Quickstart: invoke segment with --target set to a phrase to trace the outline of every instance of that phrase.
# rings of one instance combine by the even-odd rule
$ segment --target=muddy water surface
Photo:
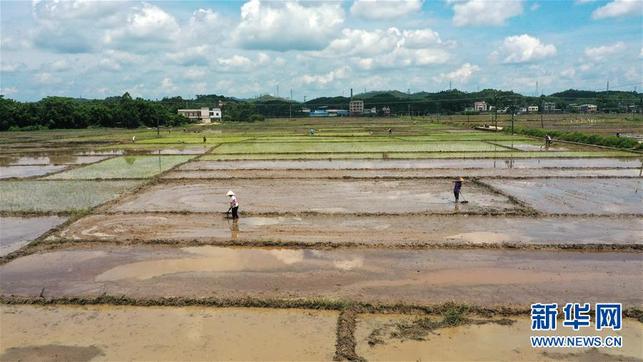
[[[16,306],[2,305],[0,309],[0,318],[3,330],[13,332],[0,334],[0,361],[33,360],[48,360],[54,353],[59,360],[78,361],[172,360],[176,361],[223,360],[331,360],[335,350],[335,335],[337,312],[290,309],[286,310],[272,309],[142,307],[96,306]]]
[[[528,203],[533,207],[543,212],[550,213],[593,214],[636,214],[643,215],[643,178],[632,179],[562,179],[550,178],[549,179],[507,180],[486,180],[485,182]]]
[[[307,243],[349,243],[380,244],[393,246],[406,243],[497,244],[501,243],[532,244],[639,244],[643,238],[643,219],[636,217],[515,217],[459,215],[447,216],[380,216],[324,215],[293,217],[243,217],[234,222],[219,215],[145,214],[117,214],[113,215],[93,215],[81,219],[62,231],[58,237],[63,239],[143,242],[157,240],[220,242],[231,240],[256,241],[289,241]]]
[[[441,213],[468,212],[515,212],[521,209],[503,195],[492,193],[485,188],[474,185],[465,185],[462,191],[469,204],[454,205],[452,191],[453,183],[448,180],[432,180],[428,181],[410,180],[352,180],[232,180],[224,182],[187,182],[158,184],[128,199],[113,207],[113,211],[177,211],[222,212],[228,209],[225,195],[228,190],[236,190],[239,199],[241,212],[278,213],[316,212],[321,213],[424,213],[437,212]]]
[[[189,163],[181,166],[180,170],[196,170],[200,169],[209,170],[258,169],[381,169],[390,168],[394,169],[403,168],[418,169],[430,168],[501,168],[544,168],[548,167],[565,168],[573,167],[578,168],[597,167],[606,168],[618,168],[623,167],[640,168],[642,164],[641,159],[633,158],[618,159],[614,158],[573,158],[571,159],[441,159],[419,160],[334,160],[330,161],[326,160],[292,161],[285,160],[277,161],[201,161]]]
[[[50,229],[64,222],[67,218],[55,216],[47,216],[43,217],[0,217],[0,257],[20,248],[36,238]]]
[[[4,295],[39,296],[43,290],[46,297],[71,296],[122,295],[148,298],[174,296],[193,297],[241,297],[270,298],[317,297],[374,302],[432,304],[455,300],[459,302],[486,306],[511,305],[527,306],[536,299],[562,303],[571,300],[597,301],[616,300],[629,307],[643,306],[643,298],[640,292],[640,272],[643,267],[643,260],[639,253],[606,253],[478,250],[414,250],[358,249],[319,250],[305,249],[264,249],[205,247],[97,247],[91,249],[70,249],[22,257],[0,266],[0,292]]]
[[[569,328],[559,328],[557,332],[538,333],[531,331],[529,317],[511,318],[515,322],[510,325],[489,324],[459,326],[427,331],[422,341],[409,338],[398,338],[393,335],[398,329],[398,325],[410,325],[420,317],[404,315],[359,315],[355,336],[357,344],[356,352],[360,356],[369,360],[404,361],[434,360],[441,361],[615,361],[640,361],[643,357],[643,324],[633,319],[625,319],[623,329],[615,332],[610,330],[598,332],[594,330],[574,332]],[[580,335],[623,336],[623,348],[582,349],[578,348],[531,348],[529,337],[533,335]]]
[[[57,166],[51,165],[45,166],[6,166],[4,167],[0,166],[0,179],[9,178],[19,178],[37,176],[41,176],[60,171],[64,170],[67,167],[61,165]]]
[[[632,168],[594,169],[494,169],[400,169],[394,170],[390,169],[330,170],[210,170],[188,171],[172,171],[162,177],[169,179],[203,179],[214,178],[218,179],[261,178],[339,178],[419,178],[456,177],[463,176],[467,178],[480,177],[524,178],[541,177],[641,177],[641,170]]]
[[[26,156],[21,154],[20,156],[4,156],[0,157],[0,166],[36,165],[54,165],[77,164],[83,164],[96,162],[107,158],[109,156],[77,156],[70,153],[68,154],[57,154],[38,153]]]

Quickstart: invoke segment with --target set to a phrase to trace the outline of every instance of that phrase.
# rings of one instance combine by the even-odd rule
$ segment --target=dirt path
[[[601,253],[536,251],[343,249],[330,250],[290,249],[262,249],[206,247],[166,248],[140,246],[132,247],[97,246],[90,249],[70,249],[22,257],[0,266],[0,290],[3,296],[60,297],[73,297],[109,295],[137,298],[181,297],[266,298],[319,298],[388,303],[435,304],[450,301],[486,306],[511,306],[528,307],[531,302],[543,300],[561,303],[577,300],[593,303],[608,300],[619,301],[627,308],[643,306],[640,277],[643,264],[641,253]]]
[[[637,245],[643,240],[643,219],[636,217],[531,217],[455,215],[451,216],[383,216],[321,215],[294,217],[243,217],[236,223],[220,215],[152,214],[108,214],[88,216],[77,221],[58,234],[58,238],[76,240],[125,242],[140,242],[163,241],[216,243],[230,241],[259,241],[294,242],[310,244],[358,244],[388,247],[403,245],[459,244],[464,245],[498,244],[527,245],[559,244],[566,247],[582,244]]]

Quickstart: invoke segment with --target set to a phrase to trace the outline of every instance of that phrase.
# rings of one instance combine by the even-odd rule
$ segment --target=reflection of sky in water
[[[303,268],[308,269],[336,269],[347,271],[362,268],[364,264],[364,257],[360,255],[336,255],[332,253],[317,250],[303,249],[239,249],[219,247],[205,246],[203,247],[188,247],[180,249],[190,255],[178,258],[141,261],[120,265],[106,271],[96,277],[96,281],[111,281],[127,279],[149,279],[166,275],[186,273],[214,273],[237,272],[266,272],[280,270],[285,267],[296,270]]]

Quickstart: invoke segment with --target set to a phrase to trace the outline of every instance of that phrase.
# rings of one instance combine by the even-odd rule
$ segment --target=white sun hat
[[[236,194],[231,190],[229,191],[228,191],[226,195],[229,196],[233,196]]]

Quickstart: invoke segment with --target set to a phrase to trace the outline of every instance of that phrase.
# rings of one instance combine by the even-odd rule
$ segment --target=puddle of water
[[[428,333],[424,340],[400,339],[390,336],[397,323],[408,323],[418,317],[398,315],[387,316],[379,315],[359,315],[355,335],[357,343],[356,351],[358,355],[368,360],[405,361],[433,360],[440,361],[610,361],[639,360],[643,354],[642,346],[640,342],[643,338],[643,325],[634,319],[625,319],[623,329],[619,331],[609,331],[582,330],[575,332],[570,328],[559,327],[557,331],[540,333],[531,331],[530,319],[525,317],[511,318],[516,321],[511,325],[506,326],[495,324],[469,325],[440,329]],[[623,348],[584,349],[576,348],[563,349],[559,348],[531,348],[529,337],[533,335],[618,335],[623,337]],[[382,343],[368,345],[369,337],[375,330]]]
[[[66,168],[66,166],[58,166],[48,165],[46,166],[0,166],[0,179],[7,178],[19,178],[45,175],[54,172],[60,171]]]
[[[277,309],[174,307],[70,306],[56,306],[46,307],[22,305],[18,306],[1,305],[0,310],[3,330],[13,332],[0,334],[0,361],[44,360],[59,357],[55,360],[94,361],[156,360],[178,361],[219,360],[333,360],[337,312],[292,309],[284,310]]]
[[[66,218],[54,216],[48,216],[46,217],[32,217],[28,218],[12,217],[0,217],[0,256],[5,255],[20,248],[36,238],[48,230],[64,222]]]
[[[561,179],[551,178],[549,179],[508,180],[485,180],[485,182],[526,202],[538,210],[549,213],[596,214],[643,214],[643,179]]]

